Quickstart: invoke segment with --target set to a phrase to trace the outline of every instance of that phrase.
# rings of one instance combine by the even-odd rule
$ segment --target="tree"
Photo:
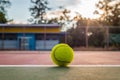
[[[100,47],[104,47],[105,43],[105,29],[102,27],[91,27],[91,29],[90,27],[88,31],[89,33],[88,40],[89,46]]]
[[[10,7],[11,4],[9,0],[0,0],[0,12],[6,13],[6,9],[4,9]]]
[[[6,15],[6,11],[7,13],[6,8],[10,7],[11,4],[9,0],[0,0],[0,23],[6,23],[7,21],[6,16],[5,18]]]
[[[29,9],[31,13],[31,16],[34,18],[29,19],[29,21],[37,24],[40,23],[45,23],[46,21],[44,18],[46,14],[46,10],[50,10],[50,8],[48,8],[48,1],[46,0],[31,0],[31,3],[33,3],[33,6]]]
[[[113,43],[112,44],[117,46],[115,47],[119,47],[116,45],[119,45],[120,47],[120,43],[116,42],[119,41],[119,38],[115,38],[116,37],[111,35],[115,35],[120,37],[119,35],[120,33],[120,1],[116,0],[100,0],[96,5],[96,7],[99,9],[94,12],[99,15],[100,15],[100,23],[101,21],[103,25],[105,25],[109,26],[109,41],[113,41]],[[113,40],[110,39],[114,38]]]
[[[5,19],[5,14],[2,12],[0,12],[0,23],[6,23],[7,21],[6,17]]]
[[[73,28],[73,27],[67,30],[67,42],[70,46],[74,47],[85,46],[85,34],[86,36],[85,31],[85,27],[79,27]]]
[[[75,15],[74,20],[77,20],[76,27],[73,27],[67,30],[67,44],[68,44],[72,47],[82,47],[80,46],[84,47],[86,46],[87,48],[88,44],[90,46],[99,47],[103,47],[105,42],[105,31],[103,27],[101,27],[101,26],[97,20],[90,19],[84,18],[79,15],[77,16],[76,17]]]
[[[100,16],[100,21],[101,21],[106,25],[116,26],[120,26],[120,1],[114,0],[100,0],[96,5],[96,7],[99,9],[95,10],[95,14],[101,15]]]
[[[60,10],[53,12],[52,15],[53,13],[56,17],[49,19],[48,23],[57,23],[61,25],[62,27],[63,32],[64,31],[68,29],[68,26],[67,28],[68,24],[70,24],[72,21],[73,20],[69,18],[72,17],[68,15],[72,12],[71,11],[67,9],[62,9],[62,11],[60,6]]]

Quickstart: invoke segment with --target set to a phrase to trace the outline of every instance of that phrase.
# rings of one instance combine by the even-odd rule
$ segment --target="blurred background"
[[[59,43],[66,43],[70,45],[74,50],[120,50],[120,1],[118,0],[73,0],[75,1],[67,0],[0,0],[0,50],[51,50],[53,46]]]

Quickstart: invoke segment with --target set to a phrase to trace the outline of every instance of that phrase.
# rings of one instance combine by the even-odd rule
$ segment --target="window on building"
[[[46,40],[58,40],[59,36],[60,35],[52,34],[46,34],[46,36],[43,34],[35,34],[35,39],[38,40],[45,40],[46,37]]]
[[[15,33],[5,33],[4,36],[4,40],[17,40],[17,34]]]
[[[35,34],[35,39],[38,40],[44,40],[44,35],[40,34]]]
[[[58,40],[58,37],[60,36],[53,34],[48,34],[47,37],[48,40]]]
[[[2,33],[0,33],[0,40],[2,40]]]

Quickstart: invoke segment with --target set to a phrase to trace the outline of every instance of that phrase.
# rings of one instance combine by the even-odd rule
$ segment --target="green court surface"
[[[120,80],[120,67],[56,67],[53,66],[49,67],[0,67],[0,80]]]

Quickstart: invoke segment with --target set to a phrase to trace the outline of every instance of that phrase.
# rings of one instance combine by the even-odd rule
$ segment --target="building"
[[[53,46],[59,43],[60,42],[60,38],[62,34],[60,31],[60,25],[56,24],[0,24],[0,49],[10,49],[14,50],[12,49],[17,50],[51,50]]]

